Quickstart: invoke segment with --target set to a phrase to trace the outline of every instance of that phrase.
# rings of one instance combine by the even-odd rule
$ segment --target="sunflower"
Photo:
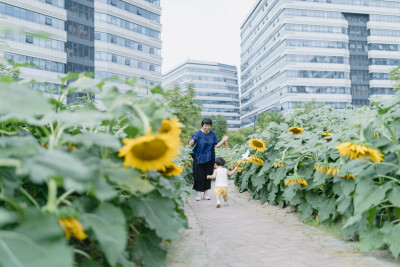
[[[175,176],[179,175],[183,172],[184,168],[181,166],[174,163],[171,164],[165,167],[162,171],[162,173],[168,176]]]
[[[346,142],[341,144],[340,144],[335,148],[340,151],[339,152],[341,156],[346,156],[351,158],[349,159],[361,159],[366,160],[364,159],[369,158],[374,162],[381,163],[379,162],[383,161],[384,154],[380,153],[380,151],[376,149],[371,148],[367,146],[358,144],[355,144],[351,142]]]
[[[266,149],[266,141],[264,141],[260,139],[250,139],[249,142],[249,146],[255,150],[259,151],[260,152],[264,152]]]
[[[339,168],[331,167],[327,170],[326,174],[329,175],[333,176],[339,173],[340,169]]]
[[[274,162],[273,165],[274,168],[278,168],[283,167],[283,163],[279,162]]]
[[[332,133],[322,133],[322,136],[326,137],[331,136],[334,134]],[[326,141],[329,142],[333,139],[331,138],[326,138]]]
[[[70,239],[72,234],[76,239],[77,239],[81,241],[86,240],[87,236],[84,232],[83,228],[80,222],[75,218],[62,218],[58,220],[58,221],[60,225],[64,231],[66,239]]]
[[[160,129],[158,130],[160,134],[164,135],[162,134],[168,135],[172,137],[175,137],[170,139],[171,142],[176,142],[180,147],[180,139],[179,137],[181,133],[180,125],[177,118],[172,118],[168,120],[166,119],[162,120]]]
[[[293,135],[297,135],[301,134],[304,130],[304,128],[298,127],[291,127],[290,126],[289,131],[293,133]]]
[[[313,129],[316,127],[313,125],[310,126],[312,130]]]
[[[172,159],[177,157],[179,150],[179,143],[174,142],[174,136],[166,134],[154,135],[149,131],[146,135],[135,139],[123,139],[122,141],[125,145],[119,151],[118,157],[126,157],[122,166],[129,167],[133,167],[143,171],[154,170],[160,170],[164,169],[172,163]]]
[[[308,183],[307,183],[306,179],[302,178],[304,179],[295,179],[289,178],[290,177],[292,176],[289,176],[287,180],[286,178],[285,181],[285,185],[292,185],[297,184],[301,185],[308,186]],[[301,177],[300,175],[299,177]]]
[[[241,168],[239,168],[237,169],[238,173],[241,173],[242,172]]]
[[[188,166],[191,166],[191,162],[185,162],[184,164]]]
[[[378,132],[374,132],[373,134],[375,137],[379,137],[380,134]]]
[[[346,180],[355,179],[355,176],[351,175],[347,173],[344,177],[340,177],[343,179],[348,179]]]
[[[248,160],[248,162],[254,163],[260,166],[264,165],[264,161],[261,159],[257,157],[249,157]]]
[[[326,174],[329,168],[329,164],[320,162],[318,164],[317,162],[314,166],[314,168],[317,172],[324,173]]]
[[[68,143],[69,151],[72,151],[76,149],[76,146],[69,144]]]

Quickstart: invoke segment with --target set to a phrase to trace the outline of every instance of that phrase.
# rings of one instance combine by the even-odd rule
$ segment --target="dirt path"
[[[172,243],[168,249],[167,266],[236,266],[241,267],[252,266],[293,266],[297,267],[308,266],[338,266],[342,267],[353,266],[400,266],[400,261],[391,260],[386,251],[377,252],[368,254],[361,254],[357,252],[356,244],[341,241],[319,230],[299,222],[295,214],[268,204],[262,205],[257,201],[250,200],[249,194],[239,194],[231,182],[229,189],[229,206],[216,209],[214,195],[210,201],[203,200],[198,202],[189,197],[185,210],[189,220],[190,228],[181,232],[181,239]]]

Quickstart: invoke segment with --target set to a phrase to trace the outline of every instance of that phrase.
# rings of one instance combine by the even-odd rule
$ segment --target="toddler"
[[[216,179],[215,186],[215,191],[214,191],[217,203],[216,207],[220,209],[220,196],[223,196],[224,200],[224,206],[228,206],[227,190],[228,186],[228,180],[227,175],[231,176],[232,175],[237,171],[237,167],[232,171],[230,171],[222,166],[226,165],[225,164],[225,160],[221,157],[217,157],[215,160],[216,168],[214,171],[212,175],[207,175],[207,179]]]

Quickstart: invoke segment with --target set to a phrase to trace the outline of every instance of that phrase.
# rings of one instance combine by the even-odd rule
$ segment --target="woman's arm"
[[[215,148],[219,148],[223,143],[229,139],[229,137],[228,136],[224,136],[221,141],[217,144],[216,143]]]
[[[207,175],[207,179],[215,179],[216,177],[216,170],[214,170],[213,175]]]
[[[231,175],[235,174],[236,170],[237,171],[238,168],[237,165],[233,171],[229,171],[229,169],[227,173],[229,176],[233,176]]]
[[[198,132],[194,133],[192,137],[188,143],[190,146],[194,146],[198,139]]]

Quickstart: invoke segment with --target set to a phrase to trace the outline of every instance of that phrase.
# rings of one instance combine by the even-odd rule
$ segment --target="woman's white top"
[[[228,176],[227,171],[229,171],[225,168],[216,168],[216,178],[215,187],[228,187]]]

